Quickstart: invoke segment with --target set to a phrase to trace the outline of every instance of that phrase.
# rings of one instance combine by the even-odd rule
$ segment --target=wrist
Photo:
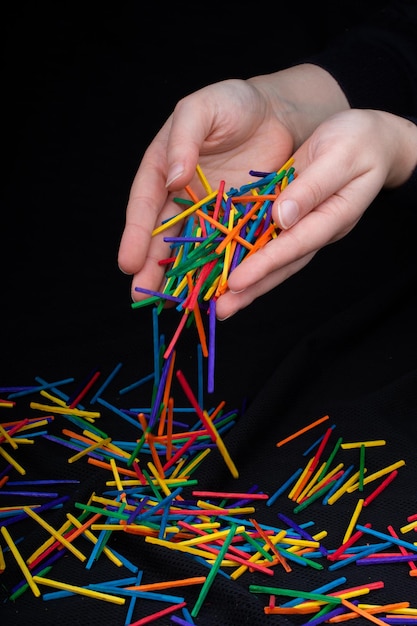
[[[248,79],[258,90],[262,91],[277,116],[290,131],[294,141],[294,147],[298,148],[324,120],[333,114],[350,108],[347,98],[336,80],[325,70],[313,64],[304,63],[267,75],[255,77]]]
[[[413,121],[407,118],[383,111],[377,112],[382,118],[386,128],[390,130],[390,136],[387,150],[390,154],[392,164],[384,186],[390,188],[395,188],[405,184],[417,167],[417,124]]]

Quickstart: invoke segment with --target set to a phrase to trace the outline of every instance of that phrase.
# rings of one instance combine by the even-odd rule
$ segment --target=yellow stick
[[[208,533],[202,536],[195,537],[191,539],[182,541],[180,543],[181,545],[186,546],[195,545],[203,543],[211,543],[211,542],[227,536],[230,531],[227,529],[225,530],[219,531],[211,533]],[[245,530],[245,526],[239,526],[236,530],[236,534],[241,534]]]
[[[54,528],[28,507],[23,507],[23,510],[31,517],[35,520],[53,536],[65,547],[73,553],[79,560],[84,561],[86,560],[86,556],[83,554],[58,532]]]
[[[71,457],[68,458],[68,463],[72,463],[78,460],[96,449],[104,446],[111,441],[110,437],[105,439],[101,439],[100,441],[93,444],[85,448]]]
[[[57,540],[53,537],[49,537],[42,545],[38,547],[36,551],[29,556],[26,560],[26,563],[29,565],[34,561],[53,544]],[[70,522],[66,521],[59,529],[60,530],[56,531],[63,535],[65,533],[69,530],[71,526]]]
[[[7,442],[16,450],[18,447],[17,443],[15,441],[9,434],[5,428],[0,424],[0,435],[2,435]]]
[[[20,568],[27,582],[33,593],[36,597],[40,597],[41,593],[32,576],[21,555],[6,527],[2,525],[1,529],[0,529],[8,545],[8,546]]]
[[[152,236],[153,236],[165,230],[176,223],[195,212],[200,207],[214,199],[217,195],[218,191],[216,190],[208,195],[204,198],[187,209],[176,215],[159,226],[155,228],[152,232]]]
[[[342,544],[346,543],[349,539],[354,529],[358,519],[363,507],[364,499],[360,498],[355,507],[353,514],[349,523],[342,541]]]
[[[68,414],[83,417],[88,417],[95,418],[101,416],[100,412],[96,412],[81,410],[79,409],[62,407],[47,405],[35,402],[30,402],[30,408],[42,410],[45,410],[52,413]]]
[[[110,602],[116,604],[121,605],[125,603],[125,599],[120,597],[105,593],[95,591],[90,589],[69,584],[35,575],[33,578],[37,583],[47,586],[71,592],[76,594],[85,595],[85,596]]]
[[[5,451],[1,445],[0,446],[0,453],[6,460],[10,464],[22,475],[26,475],[26,470],[10,455]]]
[[[103,549],[103,553],[116,565],[119,567],[123,565],[123,562],[117,557],[113,553],[110,548],[109,549],[106,545]],[[98,539],[89,529],[84,529],[83,533],[93,544],[97,543]],[[75,527],[80,528],[82,524],[79,520],[69,513],[67,513],[67,518]]]
[[[406,464],[404,460],[400,460],[386,467],[367,476],[363,481],[363,486],[381,477],[402,466]],[[351,493],[356,490],[359,486],[359,481],[357,483],[350,485],[347,491]]]

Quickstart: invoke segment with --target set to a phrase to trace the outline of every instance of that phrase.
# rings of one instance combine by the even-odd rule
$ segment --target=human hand
[[[383,111],[363,110],[349,110],[334,115],[320,125],[311,136],[294,154],[294,163],[298,176],[282,192],[274,205],[273,216],[276,223],[283,229],[278,236],[241,263],[228,277],[228,290],[215,302],[218,319],[225,319],[248,305],[258,297],[274,288],[306,265],[321,248],[340,239],[353,229],[365,211],[383,187],[397,187],[408,179],[417,163],[417,126],[405,119]]]
[[[305,64],[248,80],[228,80],[208,86],[182,99],[147,149],[134,180],[126,212],[126,223],[120,244],[118,262],[122,271],[133,275],[131,293],[134,301],[147,297],[135,290],[135,286],[155,290],[160,289],[164,279],[164,269],[157,261],[168,256],[169,245],[163,241],[163,236],[152,237],[152,232],[161,222],[178,213],[179,209],[173,198],[181,195],[185,186],[189,185],[199,193],[202,187],[195,171],[198,163],[210,183],[217,188],[220,180],[225,180],[226,188],[238,187],[247,182],[249,169],[273,171],[279,168],[320,122],[332,112],[349,107],[339,87],[329,74],[317,66]],[[182,225],[178,224],[166,231],[166,235],[177,235]]]

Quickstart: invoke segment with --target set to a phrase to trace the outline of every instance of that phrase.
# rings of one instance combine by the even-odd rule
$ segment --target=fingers
[[[315,254],[317,250],[325,246],[337,236],[341,229],[347,230],[348,224],[342,225],[338,216],[340,212],[336,212],[329,207],[323,206],[321,210],[313,211],[307,215],[290,229],[286,231],[281,231],[277,237],[269,242],[255,254],[244,260],[229,276],[228,287],[233,292],[240,292],[250,288],[256,284],[261,282],[269,275],[274,274],[275,286],[284,280],[288,274],[287,268],[291,267],[301,259]]]
[[[119,247],[118,262],[120,269],[127,274],[134,274],[145,269],[145,263],[150,250],[152,232],[160,223],[181,211],[173,200],[167,188],[167,177],[176,179],[171,181],[171,186],[181,188],[188,184],[195,173],[196,161],[196,149],[193,145],[189,153],[186,144],[182,143],[182,152],[187,156],[187,165],[182,166],[176,165],[182,171],[175,176],[169,173],[169,167],[167,163],[167,154],[170,154],[168,146],[168,130],[156,137],[146,152],[132,184],[126,211],[125,225]]]
[[[178,212],[178,208],[170,200],[169,191],[179,191],[189,184],[195,174],[201,148],[212,124],[213,115],[204,98],[204,89],[185,98],[177,104],[173,113],[150,144],[144,155],[132,185],[126,210],[126,221],[119,248],[118,261],[120,269],[127,274],[140,274],[145,278],[149,269],[148,257],[152,232],[157,225]]]
[[[300,165],[300,173],[281,193],[274,209],[276,223],[283,228],[277,237],[244,261],[230,274],[228,281],[230,292],[219,299],[217,309],[219,317],[231,315],[269,288],[274,288],[299,269],[320,249],[346,235],[356,224],[384,185],[387,169],[384,156],[377,159],[378,149],[360,152],[357,139],[352,141],[345,128],[330,123],[323,134],[317,133],[295,153],[295,166]],[[346,140],[334,143],[335,133],[341,127]]]
[[[292,227],[311,211],[320,206],[327,200],[345,188],[358,173],[352,170],[350,162],[345,162],[346,156],[345,152],[341,157],[335,155],[333,151],[326,154],[319,155],[303,169],[302,164],[298,175],[289,186],[284,189],[274,207],[274,211],[277,223],[281,228],[286,230]],[[308,146],[303,146],[299,153],[296,163],[300,164],[304,157],[303,153],[307,151]]]
[[[172,115],[152,142],[145,154],[133,183],[126,213],[126,223],[119,250],[119,263],[122,270],[133,275],[132,294],[135,299],[143,297],[135,289],[135,285],[157,290],[162,282],[165,268],[158,261],[167,257],[169,249],[162,236],[153,236],[154,228],[180,211],[174,199],[189,183],[204,185],[196,174],[197,164],[210,156],[209,170],[214,179],[227,168],[229,176],[242,169],[241,161],[253,155],[255,141],[256,151],[265,141],[264,127],[268,128],[268,145],[272,151],[264,158],[271,161],[285,138],[281,124],[274,116],[265,124],[265,107],[257,92],[241,82],[226,81],[221,84],[206,87],[179,102]],[[228,294],[219,299],[220,317],[277,285],[302,266],[322,247],[346,234],[352,228],[383,185],[387,168],[375,166],[380,148],[373,148],[374,117],[367,113],[350,111],[335,116],[320,126],[294,154],[297,176],[281,193],[273,208],[273,219],[282,230],[280,235],[238,266],[231,274],[228,282],[231,292],[247,291],[244,295]],[[360,133],[352,131],[360,125],[367,149],[362,149]],[[172,227],[172,235],[179,232],[182,224],[178,223]]]
[[[194,177],[197,164],[199,160],[200,151],[206,138],[209,134],[212,123],[213,114],[207,106],[204,95],[205,88],[178,102],[172,116],[172,121],[166,147],[167,171],[165,184],[168,189],[177,190],[185,187]]]
[[[216,314],[218,319],[222,321],[230,317],[249,305],[257,298],[265,294],[273,289],[299,271],[310,262],[315,253],[311,253],[295,261],[268,274],[242,291],[236,292],[229,290],[219,297],[216,303]]]
[[[133,181],[126,209],[125,225],[118,251],[118,263],[121,270],[128,274],[133,274],[141,269],[147,256],[151,238],[151,234],[168,198],[168,192],[165,187],[166,177],[166,137],[168,130],[166,125],[155,138],[145,153],[140,166]]]
[[[258,296],[268,290],[276,287],[301,268],[314,256],[317,251],[347,234],[356,224],[367,207],[366,201],[358,204],[353,211],[348,193],[346,197],[337,195],[332,196],[301,219],[288,230],[282,230],[279,235],[254,254],[243,261],[230,275],[228,281],[229,292],[220,298],[216,307],[219,317],[231,315]]]
[[[390,164],[390,143],[386,138],[386,125],[381,128],[380,115],[368,111],[350,110],[335,115],[318,127],[308,140],[295,152],[294,157],[298,175],[293,181],[281,194],[274,208],[274,217],[279,225],[284,229],[290,228],[308,213],[332,197],[353,192],[352,199],[362,204],[367,201],[368,205],[385,183]]]

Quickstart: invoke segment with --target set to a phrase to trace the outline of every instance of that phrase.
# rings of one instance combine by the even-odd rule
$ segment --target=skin
[[[126,212],[126,221],[119,249],[118,263],[121,271],[132,275],[132,298],[137,301],[146,296],[134,290],[136,285],[149,289],[160,290],[164,279],[164,269],[157,261],[168,256],[168,244],[163,241],[163,236],[179,234],[181,223],[152,238],[153,228],[179,211],[172,197],[187,196],[182,190],[189,184],[198,194],[203,192],[195,170],[198,163],[214,190],[223,179],[228,189],[248,182],[248,169],[271,171],[278,169],[293,154],[297,176],[274,203],[272,218],[282,229],[280,235],[239,265],[231,274],[228,281],[229,290],[216,301],[218,319],[226,319],[304,267],[321,248],[340,239],[352,230],[381,189],[397,187],[408,179],[417,164],[417,126],[405,119],[383,111],[351,109],[344,94],[332,76],[318,66],[303,64],[278,72],[245,80],[228,80],[210,85],[187,96],[178,102],[173,112],[146,150],[132,185]]]

